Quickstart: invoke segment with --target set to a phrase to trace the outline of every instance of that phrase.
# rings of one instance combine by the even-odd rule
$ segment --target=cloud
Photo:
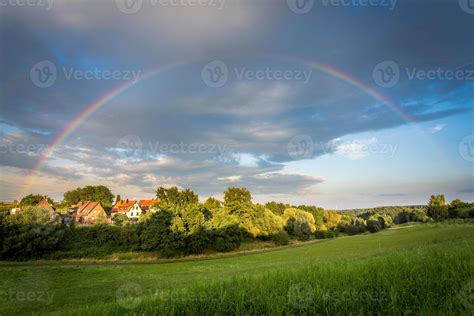
[[[439,124],[435,126],[431,128],[430,127],[430,132],[433,134],[437,133],[443,130],[447,125],[445,124]]]

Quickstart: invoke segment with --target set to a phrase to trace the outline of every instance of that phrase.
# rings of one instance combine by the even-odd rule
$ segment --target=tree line
[[[397,206],[345,212],[332,211],[309,205],[293,205],[272,201],[265,204],[254,203],[250,191],[245,188],[229,188],[224,191],[223,201],[210,197],[202,204],[197,194],[189,189],[181,190],[176,187],[167,188],[159,187],[156,191],[156,197],[159,201],[154,207],[156,211],[142,214],[136,223],[125,220],[119,215],[113,218],[113,225],[100,224],[92,226],[75,225],[69,218],[67,212],[54,212],[34,207],[45,196],[37,195],[29,195],[21,200],[22,211],[11,215],[6,212],[0,213],[0,227],[1,259],[54,258],[100,256],[123,251],[155,251],[166,257],[220,251],[230,251],[238,249],[244,240],[259,240],[272,241],[277,245],[286,245],[293,240],[306,241],[311,239],[332,238],[341,235],[354,235],[368,232],[373,233],[397,224],[412,222],[438,221],[453,218],[474,219],[474,205],[456,199],[448,205],[442,195],[433,195],[427,206],[418,208]],[[94,200],[103,203],[110,208],[114,197],[108,188],[101,186],[93,187],[89,186],[66,192],[63,201],[55,206],[66,208],[82,200]]]

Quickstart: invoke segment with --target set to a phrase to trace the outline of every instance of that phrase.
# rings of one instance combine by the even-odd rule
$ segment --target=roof
[[[158,200],[152,199],[150,200],[140,200],[138,204],[139,204],[140,207],[152,206],[158,202],[160,201]]]
[[[122,200],[118,202],[117,202],[112,209],[112,212],[125,212],[129,210],[136,202],[135,200],[127,201],[129,200]]]
[[[41,200],[37,205],[36,207],[38,208],[54,211],[54,209],[50,203],[49,203],[48,199],[44,198],[46,199]]]
[[[92,211],[98,207],[102,208],[99,202],[83,201],[84,202],[80,201],[75,207],[77,207],[77,214],[79,214],[81,216],[88,216]]]

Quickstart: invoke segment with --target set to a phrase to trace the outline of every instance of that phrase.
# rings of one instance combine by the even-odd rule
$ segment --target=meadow
[[[111,262],[100,264],[66,264],[60,261],[47,264],[34,262],[26,263],[3,262],[0,266],[0,315],[33,314],[114,315],[139,315],[240,314],[324,314],[349,314],[353,315],[372,314],[397,315],[403,314],[444,315],[472,315],[474,311],[474,225],[408,223],[372,234],[342,237],[310,243],[300,246],[252,254],[174,262],[157,261],[145,263],[115,264]]]

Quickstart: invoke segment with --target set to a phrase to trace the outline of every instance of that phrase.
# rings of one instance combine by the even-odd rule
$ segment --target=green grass
[[[473,315],[474,301],[471,293],[474,289],[474,225],[404,225],[375,234],[339,238],[292,248],[243,256],[216,259],[155,264],[40,266],[0,266],[0,315],[57,313],[62,314],[117,315],[128,314],[138,315],[147,314],[220,314],[380,314]],[[40,293],[49,293],[50,303],[45,294],[39,299]]]

